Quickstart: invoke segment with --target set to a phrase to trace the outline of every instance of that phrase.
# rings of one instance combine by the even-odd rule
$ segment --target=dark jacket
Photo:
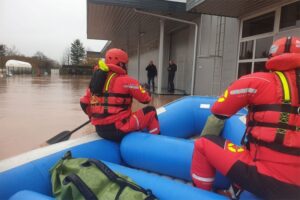
[[[149,64],[146,68],[148,78],[149,77],[153,77],[157,76],[157,70],[155,65],[153,64]]]
[[[175,73],[177,70],[177,66],[174,62],[173,64],[169,64],[168,70],[170,74],[171,73],[175,74]]]

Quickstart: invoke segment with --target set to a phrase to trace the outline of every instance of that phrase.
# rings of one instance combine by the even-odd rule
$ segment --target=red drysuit
[[[138,81],[126,74],[126,70],[115,64],[107,64],[110,70],[107,77],[103,90],[103,94],[99,96],[91,94],[90,89],[87,89],[86,94],[80,100],[81,106],[91,119],[91,123],[96,126],[96,130],[99,135],[104,138],[116,141],[120,141],[126,133],[139,130],[147,129],[152,134],[160,134],[160,129],[155,107],[149,106],[132,113],[131,109],[132,103],[132,98],[134,98],[140,102],[146,104],[151,101],[151,97],[147,91],[140,85]]]
[[[242,77],[231,85],[217,101],[213,106],[211,112],[218,117],[230,117],[243,107],[248,106],[249,111],[247,117],[247,145],[244,147],[239,147],[233,144],[229,141],[217,136],[204,136],[195,142],[191,172],[193,180],[196,186],[205,189],[210,190],[213,182],[216,169],[224,175],[228,176],[233,182],[245,189],[261,197],[268,199],[300,199],[300,40],[297,38],[282,38],[274,43],[271,49],[271,58],[267,63],[266,68],[275,72],[267,73],[255,73],[248,75]]]

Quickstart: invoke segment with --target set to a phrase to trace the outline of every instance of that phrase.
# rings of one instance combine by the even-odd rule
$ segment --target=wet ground
[[[65,130],[71,130],[84,123],[88,119],[82,111],[80,107],[79,100],[84,93],[90,78],[82,76],[60,76],[54,72],[51,76],[41,77],[24,76],[20,75],[4,78],[0,78],[0,160],[6,158],[25,152],[38,147],[48,139]],[[153,95],[153,101],[149,104],[158,107],[181,97],[178,95]],[[94,127],[91,125],[87,125],[72,135],[72,137],[77,137],[94,132]],[[134,101],[133,108],[134,111],[145,106]]]

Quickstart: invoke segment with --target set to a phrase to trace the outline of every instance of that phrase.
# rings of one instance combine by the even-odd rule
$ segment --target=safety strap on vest
[[[104,113],[100,114],[101,113],[94,113],[93,112],[92,117],[99,118],[103,118],[109,116],[108,109],[110,107],[118,107],[123,109],[120,112],[129,108],[130,104],[109,104],[108,102],[108,98],[111,97],[129,98],[132,96],[130,94],[114,93],[110,93],[108,92],[111,81],[114,76],[118,74],[114,73],[112,73],[107,79],[106,84],[105,82],[104,90],[103,94],[99,95],[96,96],[105,98],[103,103],[95,103],[92,105],[97,106],[103,106],[104,108]]]
[[[294,114],[300,114],[300,107],[289,105],[291,104],[260,104],[262,105],[257,105],[251,106],[250,105],[249,110],[253,112],[270,111],[283,112]]]
[[[288,154],[296,156],[300,156],[300,150],[299,148],[287,147],[280,144],[268,142],[260,140],[259,140],[255,138],[250,134],[248,134],[247,138],[249,143],[250,142],[255,143],[255,144],[266,147],[275,151],[282,152],[280,153]]]
[[[102,106],[104,107],[104,111],[103,116],[107,116],[109,115],[108,112],[108,90],[111,80],[116,74],[117,73],[112,73],[107,79],[104,90],[104,94],[107,94],[104,97],[104,102]]]
[[[277,71],[275,72],[278,77],[279,77],[282,87],[283,91],[283,96],[282,103],[284,104],[288,104],[286,103],[290,104],[291,102],[290,88],[288,82],[288,81],[283,72]]]
[[[128,98],[132,96],[129,94],[115,93],[104,93],[96,96],[101,97],[115,97]]]
[[[277,123],[261,122],[253,121],[249,121],[248,126],[252,127],[256,126],[260,126],[274,128],[278,128],[294,131],[300,131],[300,127],[298,126],[291,125],[284,123],[281,122]]]
[[[116,73],[112,73],[108,78],[106,83],[105,86],[105,91],[103,92],[108,93],[108,91],[111,79],[116,75]]]
[[[260,126],[273,128],[277,128],[276,134],[275,138],[274,143],[281,144],[282,146],[287,129],[288,130],[297,131],[300,131],[300,127],[295,126],[291,125],[288,124],[290,114],[299,114],[300,109],[297,107],[291,105],[291,94],[289,85],[288,81],[283,72],[276,71],[275,73],[278,77],[280,80],[282,88],[283,96],[282,100],[282,104],[268,104],[254,105],[249,107],[249,111],[255,113],[253,112],[270,111],[276,111],[280,112],[280,118],[278,123],[260,122],[256,121],[253,119],[249,121],[248,126],[252,127],[256,126]]]

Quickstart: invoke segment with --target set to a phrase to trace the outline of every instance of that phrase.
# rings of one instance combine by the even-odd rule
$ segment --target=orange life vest
[[[109,92],[109,88],[111,81],[113,78],[118,76],[119,75],[115,73],[111,73],[107,78],[105,85],[103,89],[103,93],[101,94],[96,95],[92,95],[90,99],[91,113],[91,117],[94,118],[105,118],[111,115],[113,115],[123,112],[121,111],[126,111],[131,108],[132,98],[130,94],[115,93]]]
[[[291,73],[286,73],[291,78],[287,78],[284,72],[275,71],[275,73],[280,81],[282,90],[282,98],[281,103],[277,103],[271,102],[268,104],[253,104],[249,106],[249,112],[247,126],[248,137],[249,141],[281,152],[293,155],[300,155],[300,100],[299,96],[300,84],[300,70],[296,69],[293,77]],[[260,134],[256,134],[256,131],[252,131],[255,127],[256,129],[259,127],[271,128],[270,130],[264,129],[266,133]],[[292,80],[298,83],[299,85],[297,89],[291,87],[288,80]],[[292,93],[298,95],[298,99],[294,98],[292,99]],[[260,115],[255,115],[260,112]],[[261,116],[265,116],[262,119]]]

